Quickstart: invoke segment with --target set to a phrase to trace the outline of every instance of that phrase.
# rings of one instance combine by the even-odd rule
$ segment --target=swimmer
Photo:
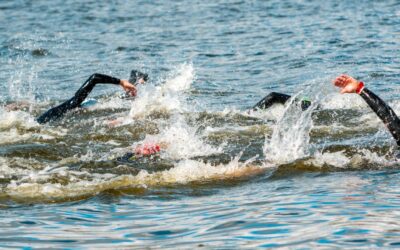
[[[381,99],[369,89],[365,88],[364,83],[357,80],[350,76],[346,75],[341,75],[333,80],[334,85],[342,89],[339,93],[356,93],[360,95],[383,122],[396,141],[400,147],[400,120],[395,113],[391,107],[389,106]],[[282,94],[283,93],[272,92],[262,99],[257,104],[253,106],[253,110],[263,109],[267,109],[275,104],[285,104],[291,97],[290,95]],[[310,101],[305,99],[301,99],[301,106],[304,111],[311,105]]]
[[[351,93],[355,93],[361,96],[364,100],[383,122],[396,141],[397,145],[400,146],[400,120],[391,107],[370,90],[366,88],[363,82],[357,80],[350,76],[346,75],[341,75],[333,80],[333,84],[341,89],[340,94]]]
[[[110,76],[102,74],[95,74],[91,75],[88,79],[75,94],[72,98],[57,106],[47,111],[38,118],[37,117],[37,122],[41,124],[47,123],[47,122],[61,118],[66,112],[76,108],[79,108],[84,101],[93,89],[96,84],[109,84],[120,85],[124,89],[128,96],[136,97],[137,91],[136,85],[140,84],[144,84],[148,79],[148,75],[144,73],[134,70],[132,70],[129,80],[120,79]]]
[[[139,158],[146,157],[150,157],[159,153],[164,150],[169,146],[168,143],[164,142],[156,142],[158,143],[150,142],[145,142],[147,143],[143,143],[139,144],[129,152],[124,154],[123,156],[116,158],[118,162],[119,161],[129,161],[136,160]]]
[[[274,92],[272,92],[266,96],[251,108],[254,110],[263,109],[267,109],[271,107],[272,105],[277,104],[285,104],[291,97],[290,95]],[[310,101],[305,98],[303,98],[300,104],[303,111],[307,109],[311,104],[311,101]]]

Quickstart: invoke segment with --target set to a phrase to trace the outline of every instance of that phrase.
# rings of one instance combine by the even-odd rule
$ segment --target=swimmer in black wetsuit
[[[144,84],[148,79],[148,75],[144,73],[134,70],[132,70],[129,80],[120,79],[106,75],[100,74],[95,74],[91,75],[88,79],[82,86],[75,94],[72,98],[61,104],[49,110],[37,118],[37,122],[42,124],[50,121],[55,120],[63,116],[67,111],[80,107],[82,103],[94,88],[96,84],[109,84],[120,85],[126,92],[130,96],[136,96],[137,92],[136,85],[140,84]]]
[[[356,93],[360,95],[383,122],[396,141],[398,146],[400,146],[400,120],[391,107],[387,104],[375,94],[364,86],[364,83],[357,80],[350,76],[346,75],[340,75],[333,81],[334,85],[342,89],[339,93]]]
[[[386,103],[370,90],[364,87],[364,83],[360,82],[353,78],[347,75],[342,75],[338,77],[333,81],[335,86],[342,88],[341,93],[356,93],[360,95],[377,115],[384,123],[396,141],[398,146],[400,146],[400,120],[395,113],[391,107],[386,104]],[[267,109],[275,104],[285,104],[291,97],[291,96],[284,94],[273,92],[265,97],[254,106],[252,110],[263,109]],[[303,110],[307,109],[311,104],[311,102],[307,100],[301,100],[301,106]]]
[[[256,104],[254,105],[252,109],[254,110],[263,109],[267,109],[273,105],[276,104],[285,104],[291,97],[290,95],[274,92],[272,92],[266,96]],[[302,110],[306,110],[311,104],[310,100],[302,99],[300,104],[302,109]]]

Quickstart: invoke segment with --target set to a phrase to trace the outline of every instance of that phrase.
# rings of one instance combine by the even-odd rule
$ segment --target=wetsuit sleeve
[[[375,94],[367,88],[365,88],[361,91],[360,95],[377,115],[384,123],[396,141],[398,146],[400,146],[400,120],[391,107],[387,104]]]
[[[74,99],[75,98],[74,102],[76,102],[78,106],[83,102],[93,89],[94,88],[96,84],[112,84],[119,85],[120,83],[120,79],[110,76],[102,74],[98,74],[96,73],[89,77],[87,80],[75,94],[73,98]]]
[[[291,97],[290,95],[274,92],[272,92],[266,96],[256,104],[254,105],[252,109],[254,110],[261,109],[267,109],[271,107],[272,105],[277,104],[285,104]],[[311,104],[311,102],[307,100],[301,100],[300,104],[303,111],[307,109]]]
[[[75,94],[72,98],[56,107],[52,108],[40,116],[37,120],[37,122],[42,124],[50,121],[55,120],[61,117],[68,111],[76,108],[80,106],[80,105],[86,98],[94,88],[96,84],[113,84],[117,85],[120,84],[120,79],[106,75],[100,74],[92,74],[87,80]]]

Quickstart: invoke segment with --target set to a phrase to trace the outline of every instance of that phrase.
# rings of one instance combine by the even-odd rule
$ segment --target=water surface
[[[331,85],[330,79],[343,72],[360,78],[400,114],[399,90],[400,64],[399,56],[400,4],[396,1],[323,1],[224,1],[219,3],[174,1],[114,1],[107,3],[92,1],[21,1],[0,3],[0,194],[0,247],[7,248],[222,248],[373,248],[400,247],[399,214],[400,198],[399,187],[400,175],[395,143],[379,120],[359,97],[354,95],[341,96]],[[136,100],[120,99],[121,89],[108,85],[98,86],[90,97],[99,100],[93,107],[68,113],[63,119],[44,125],[36,124],[35,118],[49,108],[69,98],[91,74],[97,72],[127,79],[132,68],[149,73],[151,79],[147,86],[141,86]],[[249,111],[250,107],[272,90],[310,99],[314,102],[309,110],[302,112],[295,101],[263,111]],[[151,157],[129,159],[122,157],[138,145],[156,142],[167,146],[159,153]],[[113,118],[122,122],[117,126],[108,125]]]

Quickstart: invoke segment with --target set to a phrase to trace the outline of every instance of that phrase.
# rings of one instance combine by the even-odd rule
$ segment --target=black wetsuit
[[[368,89],[364,87],[360,94],[360,95],[383,122],[390,132],[396,141],[398,146],[400,146],[400,120],[391,107],[388,105],[374,93]]]
[[[88,79],[82,86],[75,94],[72,98],[58,106],[52,108],[43,114],[38,118],[37,117],[37,122],[42,124],[50,121],[55,120],[63,116],[67,111],[80,107],[81,103],[83,102],[93,89],[96,84],[109,84],[120,85],[120,79],[106,75],[102,74],[96,74],[98,73],[91,75]]]
[[[290,95],[274,92],[272,92],[266,96],[256,104],[253,106],[253,110],[260,109],[267,109],[273,105],[276,104],[285,104],[291,97]],[[311,105],[311,102],[307,100],[301,100],[301,107],[304,111],[305,110]]]
[[[368,89],[364,87],[360,94],[360,95],[377,115],[384,123],[396,141],[398,146],[400,146],[400,120],[391,107],[388,105],[374,93]],[[291,96],[284,94],[273,92],[265,97],[254,106],[253,109],[267,109],[275,104],[285,104],[291,97]],[[311,102],[307,100],[301,100],[301,106],[303,110],[307,109],[311,104]]]

